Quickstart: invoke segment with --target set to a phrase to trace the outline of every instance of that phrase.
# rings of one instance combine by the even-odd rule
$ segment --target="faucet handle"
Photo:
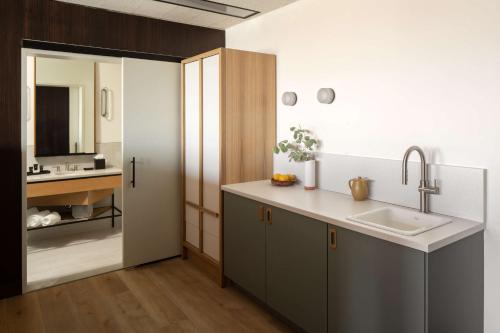
[[[429,194],[439,194],[440,189],[437,184],[437,180],[435,178],[434,181],[434,186],[430,186],[420,187],[418,188],[419,192],[423,192]]]

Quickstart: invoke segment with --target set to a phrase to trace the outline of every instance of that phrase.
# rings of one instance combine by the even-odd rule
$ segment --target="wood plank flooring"
[[[128,270],[122,270],[45,289],[0,301],[0,332],[30,333],[39,332],[55,333],[60,332],[242,332],[291,332],[290,328],[238,290],[232,287],[220,288],[190,263],[180,259],[173,259]]]

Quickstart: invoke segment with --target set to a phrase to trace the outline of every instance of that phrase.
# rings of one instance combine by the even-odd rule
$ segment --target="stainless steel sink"
[[[347,217],[348,220],[364,224],[403,235],[410,236],[416,235],[451,222],[453,221],[449,218],[421,213],[417,211],[409,209],[393,207],[383,207]]]

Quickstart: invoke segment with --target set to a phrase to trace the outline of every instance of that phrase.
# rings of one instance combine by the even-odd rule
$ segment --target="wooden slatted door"
[[[183,64],[183,85],[184,89],[183,120],[184,206],[184,218],[185,226],[184,237],[185,245],[194,248],[205,257],[218,265],[221,253],[220,244],[220,211],[221,204],[220,181],[221,147],[220,136],[220,54],[216,53],[193,59]]]

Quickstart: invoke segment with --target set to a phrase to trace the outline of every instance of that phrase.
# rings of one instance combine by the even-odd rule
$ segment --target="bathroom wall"
[[[122,142],[122,117],[121,113],[122,105],[122,97],[121,93],[122,89],[121,84],[121,64],[103,63],[98,63],[96,67],[96,127],[97,143],[105,143]],[[107,119],[101,116],[101,89],[108,88],[110,92],[109,97],[110,101],[109,106],[112,114],[111,119]]]
[[[500,157],[498,153],[500,114],[500,42],[500,2],[492,0],[465,1],[357,0],[348,1],[332,0],[302,0],[275,11],[228,29],[226,33],[226,47],[273,53],[277,55],[277,88],[279,97],[285,91],[297,91],[298,103],[293,107],[287,107],[278,102],[278,140],[289,137],[289,126],[299,124],[314,131],[322,141],[321,151],[325,153],[365,156],[400,160],[406,148],[415,144],[423,147],[434,163],[487,168],[487,202],[485,242],[485,333],[500,332],[500,318],[496,313],[500,303],[500,208]],[[332,87],[337,93],[335,101],[332,105],[319,104],[316,100],[317,88]]]

